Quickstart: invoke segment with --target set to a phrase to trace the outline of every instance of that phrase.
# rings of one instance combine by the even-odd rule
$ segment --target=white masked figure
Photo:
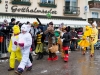
[[[28,25],[22,25],[21,29],[21,33],[19,35],[18,43],[21,49],[22,55],[22,59],[20,63],[16,72],[17,74],[21,75],[25,68],[26,66],[27,68],[27,70],[31,70],[32,68],[32,63],[31,63],[29,58],[30,50],[32,43],[32,38],[30,32],[29,34],[29,30],[27,26]]]

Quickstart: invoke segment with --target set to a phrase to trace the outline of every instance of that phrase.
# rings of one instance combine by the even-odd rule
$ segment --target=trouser
[[[32,64],[33,60],[31,53],[29,54],[29,58]]]
[[[30,50],[28,50],[24,49],[23,51],[22,49],[22,59],[18,67],[19,68],[23,69],[24,71],[25,66],[28,67],[32,66],[32,64],[29,58]]]
[[[52,58],[57,56],[56,53],[51,53],[49,50],[49,58]],[[48,50],[51,46],[52,48],[52,43],[48,43]]]
[[[91,44],[90,48],[91,46],[91,49],[90,53],[93,54],[94,54],[94,44]]]
[[[22,56],[20,51],[14,52],[13,50],[10,55],[10,61],[9,59],[10,64],[10,68],[14,68],[15,66],[15,58],[17,58],[17,59],[20,63]]]
[[[49,50],[49,58],[53,58],[57,56],[56,53],[51,53]]]

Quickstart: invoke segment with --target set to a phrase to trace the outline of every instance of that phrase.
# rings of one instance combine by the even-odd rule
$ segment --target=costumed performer
[[[10,52],[10,58],[9,62],[10,68],[9,67],[8,71],[14,70],[15,66],[15,59],[16,57],[18,61],[21,61],[21,57],[22,57],[20,48],[17,43],[18,42],[19,32],[20,34],[20,29],[18,25],[14,25],[13,30],[13,35],[11,37],[10,44],[9,42],[8,52]]]
[[[58,55],[57,57],[56,53],[53,52],[53,54],[50,50],[54,49],[52,47],[54,44],[55,46],[56,40],[55,41],[54,31],[53,22],[51,22],[50,21],[49,26],[45,32],[43,33],[48,34],[48,44],[49,56],[48,60],[50,61],[54,60],[58,60]]]
[[[18,42],[17,42],[21,49],[22,57],[22,59],[16,71],[14,72],[17,73],[19,75],[21,75],[23,72],[25,68],[26,67],[27,67],[27,71],[30,71],[32,68],[32,64],[29,58],[30,50],[32,43],[32,38],[30,32],[29,34],[29,30],[27,26],[28,25],[23,24],[25,25],[22,25],[21,30],[21,34],[20,32],[19,37]]]
[[[92,32],[90,36],[90,43],[91,49],[90,56],[93,57],[94,53],[94,46],[97,42],[98,40],[98,31],[96,27],[97,26],[96,21],[93,23],[92,24]]]
[[[61,27],[60,28],[61,33],[60,31],[61,35],[60,34],[61,39],[62,44],[63,43],[63,39],[62,39],[64,32],[65,34],[65,28],[67,27],[63,26]],[[65,54],[63,49],[61,47],[61,57],[64,58]]]
[[[63,42],[63,48],[64,54],[64,58],[63,58],[65,62],[68,62],[69,56],[68,51],[70,46],[71,36],[69,33],[68,31],[67,33],[67,28],[65,28],[64,31],[63,38],[62,36]]]
[[[84,33],[82,37],[82,39],[78,44],[81,48],[82,46],[82,51],[83,49],[82,54],[85,55],[86,51],[86,47],[89,47],[90,45],[88,40],[87,39],[91,34],[91,30],[90,26],[86,26],[85,29]]]
[[[38,55],[37,60],[39,60],[43,58],[43,44],[45,37],[43,31],[43,27],[41,27],[43,26],[39,27],[39,32],[38,30],[36,37],[37,35],[36,41],[37,39],[37,45],[35,51],[35,53],[39,54]]]

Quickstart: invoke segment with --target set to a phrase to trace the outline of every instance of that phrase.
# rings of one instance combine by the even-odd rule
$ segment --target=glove
[[[19,43],[19,46],[22,47],[24,46],[24,43]]]
[[[17,42],[15,40],[14,44],[17,45]]]

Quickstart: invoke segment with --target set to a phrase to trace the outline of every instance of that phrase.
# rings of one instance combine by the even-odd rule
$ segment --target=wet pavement
[[[55,61],[47,61],[47,56],[45,56],[42,60],[38,60],[34,59],[37,57],[34,56],[33,68],[32,71],[28,72],[25,71],[23,74],[24,75],[100,75],[100,50],[95,50],[95,56],[91,58],[89,55],[89,52],[87,52],[85,56],[83,55],[81,55],[81,51],[75,51],[70,53],[69,62],[67,63],[64,62],[60,56],[60,54],[58,54],[59,58],[59,60]],[[15,71],[8,72],[7,70],[9,66],[8,65],[8,61],[6,60],[1,62],[0,63],[0,75],[17,75],[13,72]],[[18,64],[19,63],[17,63],[16,68]]]

